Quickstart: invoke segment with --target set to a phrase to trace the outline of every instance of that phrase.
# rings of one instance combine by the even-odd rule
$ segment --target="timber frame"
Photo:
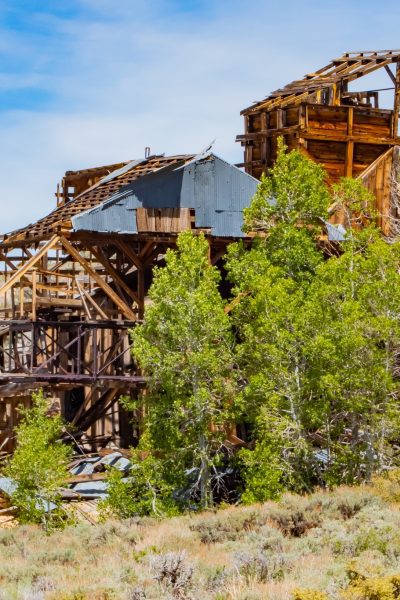
[[[278,138],[282,135],[289,149],[298,149],[310,158],[319,163],[326,169],[330,184],[345,176],[360,177],[376,196],[378,212],[382,215],[381,224],[384,233],[388,234],[390,227],[390,179],[392,167],[393,148],[400,145],[398,129],[400,102],[400,50],[347,52],[327,65],[275,91],[263,100],[241,111],[244,118],[244,133],[236,137],[244,148],[244,166],[247,172],[258,178],[275,164]],[[393,109],[384,109],[379,107],[379,90],[350,91],[349,85],[353,82],[382,68],[387,74],[390,87],[393,91]]]
[[[123,395],[136,395],[146,384],[129,352],[129,330],[142,320],[154,266],[162,265],[167,248],[175,248],[178,231],[188,228],[204,232],[209,242],[209,256],[211,264],[219,264],[229,243],[240,233],[240,226],[231,231],[240,210],[229,203],[217,237],[210,228],[201,228],[193,206],[147,204],[133,209],[129,199],[121,200],[129,186],[135,186],[139,178],[148,175],[156,179],[162,171],[176,172],[200,159],[192,154],[166,157],[154,155],[143,159],[66,173],[56,191],[56,209],[37,222],[1,237],[0,245],[0,452],[13,450],[13,429],[18,419],[18,404],[30,404],[32,391],[43,388],[73,428],[72,435],[89,449],[97,449],[111,442],[127,447],[135,443],[139,430],[140,415],[127,414],[117,401]],[[289,149],[297,148],[327,169],[329,183],[347,175],[358,177],[375,194],[382,232],[390,237],[393,220],[399,221],[398,203],[393,203],[391,182],[399,164],[400,50],[346,53],[326,66],[285,87],[243,111],[246,131],[237,138],[244,147],[244,168],[257,179],[275,163],[278,137],[283,136]],[[126,210],[124,218],[131,219],[135,210],[136,234],[114,229],[106,231],[74,228],[73,223],[88,215],[91,223],[96,224],[98,208],[106,216],[105,206],[110,198]],[[389,76],[394,92],[394,104],[391,110],[380,108],[378,91],[351,92],[349,83],[382,68]],[[258,183],[252,179],[253,191],[235,178],[236,184],[228,186],[225,195],[245,189],[249,200]],[[220,197],[201,195],[221,214],[222,187],[208,185],[207,191],[218,188]],[[343,223],[343,216],[333,211],[331,221]],[[161,186],[162,196],[167,188]],[[203,154],[201,160],[210,160]]]
[[[1,280],[0,293],[0,452],[13,450],[13,427],[18,419],[18,404],[29,404],[32,391],[42,388],[56,402],[65,418],[72,426],[73,435],[90,449],[97,449],[111,441],[126,447],[135,442],[138,425],[129,424],[134,415],[127,415],[117,401],[122,395],[135,395],[146,384],[131,356],[128,333],[142,318],[154,266],[161,264],[167,248],[175,248],[178,231],[175,211],[155,223],[157,233],[146,231],[134,234],[73,231],[71,217],[97,205],[138,177],[168,166],[192,160],[193,155],[173,157],[150,157],[144,160],[87,170],[66,174],[62,185],[57,188],[57,208],[49,215],[34,224],[3,237],[0,247]],[[207,230],[203,230],[210,242],[210,261],[216,263],[221,259],[230,240],[212,237]],[[184,228],[193,225],[188,209],[182,209]],[[79,182],[74,197],[74,188],[70,182]],[[80,186],[89,186],[82,192]]]

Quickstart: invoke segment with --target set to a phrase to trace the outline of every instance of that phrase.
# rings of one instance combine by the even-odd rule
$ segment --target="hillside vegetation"
[[[370,486],[342,487],[331,493],[319,492],[306,496],[284,495],[280,502],[269,502],[246,507],[234,507],[160,520],[147,518],[112,521],[94,526],[79,525],[47,535],[39,527],[27,525],[8,530],[0,530],[0,598],[10,600],[129,600],[170,598],[216,600],[311,600],[336,599],[391,600],[400,596],[400,512],[393,500],[400,500],[400,484],[393,474],[392,481],[382,479]]]

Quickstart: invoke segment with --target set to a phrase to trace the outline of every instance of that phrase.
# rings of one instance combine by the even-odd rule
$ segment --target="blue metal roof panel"
[[[73,225],[75,230],[86,230],[102,232],[137,233],[136,216],[136,207],[138,204],[135,197],[131,196],[124,199],[119,199],[118,201],[110,202],[107,207],[103,204],[96,208],[80,214],[73,218]]]
[[[198,156],[188,163],[172,167],[168,166],[136,180],[100,205],[72,218],[74,230],[86,230],[104,232],[137,233],[135,209],[139,207],[152,208],[188,208],[195,209],[195,227],[211,229],[211,234],[220,237],[243,237],[242,227],[243,223],[243,208],[248,206],[257,189],[258,181],[229,163],[210,153],[206,153]]]
[[[333,224],[323,219],[325,225],[328,236],[329,241],[343,242],[346,238],[346,229],[340,224]]]

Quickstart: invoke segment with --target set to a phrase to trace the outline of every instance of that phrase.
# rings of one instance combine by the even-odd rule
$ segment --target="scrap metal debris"
[[[66,487],[60,488],[60,494],[63,501],[62,506],[67,515],[78,521],[88,522],[94,524],[98,522],[99,518],[97,507],[97,502],[104,499],[107,495],[107,472],[109,468],[115,468],[127,475],[133,465],[127,457],[128,453],[123,451],[109,450],[105,449],[98,453],[76,458],[69,464],[69,471],[70,475]],[[15,513],[15,507],[11,506],[9,500],[16,488],[16,483],[9,477],[0,477],[0,528],[14,526],[18,523]],[[46,510],[50,511],[57,507],[51,502]],[[38,503],[42,502],[39,497]]]

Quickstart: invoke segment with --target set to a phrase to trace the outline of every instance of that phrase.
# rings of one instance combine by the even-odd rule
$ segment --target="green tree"
[[[303,352],[304,338],[299,319],[310,283],[324,258],[317,242],[323,229],[328,207],[332,200],[325,182],[326,176],[324,170],[297,151],[288,152],[281,138],[279,145],[277,161],[267,176],[263,176],[257,192],[245,214],[245,229],[259,234],[248,252],[241,243],[231,245],[228,252],[226,267],[233,286],[233,294],[239,299],[232,313],[233,322],[238,333],[237,360],[246,383],[237,404],[241,406],[242,419],[251,424],[255,438],[254,456],[248,450],[242,452],[243,468],[247,490],[244,495],[245,500],[263,500],[275,496],[283,486],[304,489],[313,478],[315,464],[303,427],[302,416],[306,367]]]
[[[303,415],[307,366],[303,353],[304,333],[299,320],[309,285],[295,280],[287,275],[286,266],[280,268],[271,263],[266,245],[262,241],[247,252],[240,244],[230,247],[226,265],[230,278],[234,284],[234,293],[240,300],[231,312],[238,338],[236,357],[245,384],[236,402],[238,418],[248,423],[252,429],[255,443],[254,458],[248,450],[242,452],[245,482],[247,489],[244,499],[262,501],[275,496],[284,487],[301,490],[308,487],[313,478],[314,463],[303,426]],[[276,480],[271,486],[272,473],[270,469],[278,469],[280,486]]]
[[[377,237],[364,247],[352,240],[340,257],[331,259],[319,267],[302,312],[303,328],[307,342],[304,348],[304,355],[307,365],[308,411],[305,425],[318,436],[319,442],[327,452],[325,479],[331,483],[359,481],[370,478],[373,472],[388,466],[396,459],[392,444],[399,432],[398,385],[396,359],[400,336],[399,320],[400,308],[400,244],[390,245]]]
[[[372,473],[394,460],[391,442],[398,433],[396,350],[399,341],[400,287],[399,245],[382,242],[376,227],[372,196],[358,181],[344,179],[328,194],[322,170],[295,150],[287,154],[281,142],[278,159],[269,176],[263,178],[252,204],[246,213],[246,228],[260,233],[249,252],[239,243],[229,248],[226,266],[233,288],[232,319],[238,334],[237,361],[245,384],[237,404],[243,417],[253,428],[255,449],[242,451],[242,463],[246,489],[243,498],[248,501],[265,499],[276,496],[282,488],[308,489],[316,483],[327,484],[368,479]],[[348,230],[340,255],[327,260],[318,242],[329,203],[345,213]]]
[[[267,175],[263,175],[250,207],[244,210],[244,227],[246,231],[258,232],[262,238],[271,263],[285,269],[287,275],[297,279],[308,279],[323,258],[317,247],[316,242],[324,226],[324,221],[327,217],[328,206],[332,201],[326,182],[326,174],[322,167],[313,162],[296,150],[287,153],[283,138],[278,138],[278,153],[276,163]]]
[[[190,232],[183,232],[178,237],[176,250],[168,250],[166,256],[166,267],[155,270],[153,282],[149,292],[150,304],[146,307],[144,324],[132,329],[133,355],[149,380],[148,392],[140,398],[144,405],[144,433],[141,446],[154,451],[159,451],[169,466],[170,475],[181,481],[185,469],[195,468],[198,475],[194,488],[199,490],[202,507],[212,504],[212,472],[218,460],[218,448],[225,435],[224,431],[234,397],[233,340],[231,325],[218,289],[220,275],[217,269],[209,264],[208,256],[209,246],[203,234],[195,235]]]
[[[71,453],[71,449],[60,441],[60,436],[63,430],[63,423],[60,416],[48,416],[48,403],[41,391],[33,396],[33,404],[31,408],[20,408],[22,419],[15,431],[17,442],[16,449],[5,470],[5,474],[14,480],[16,488],[11,497],[12,502],[18,509],[18,515],[21,522],[41,523],[47,528],[54,520],[52,514],[48,510],[52,502],[59,508],[60,504],[59,488],[65,484],[68,477],[67,463]],[[54,515],[59,514],[55,510]]]

